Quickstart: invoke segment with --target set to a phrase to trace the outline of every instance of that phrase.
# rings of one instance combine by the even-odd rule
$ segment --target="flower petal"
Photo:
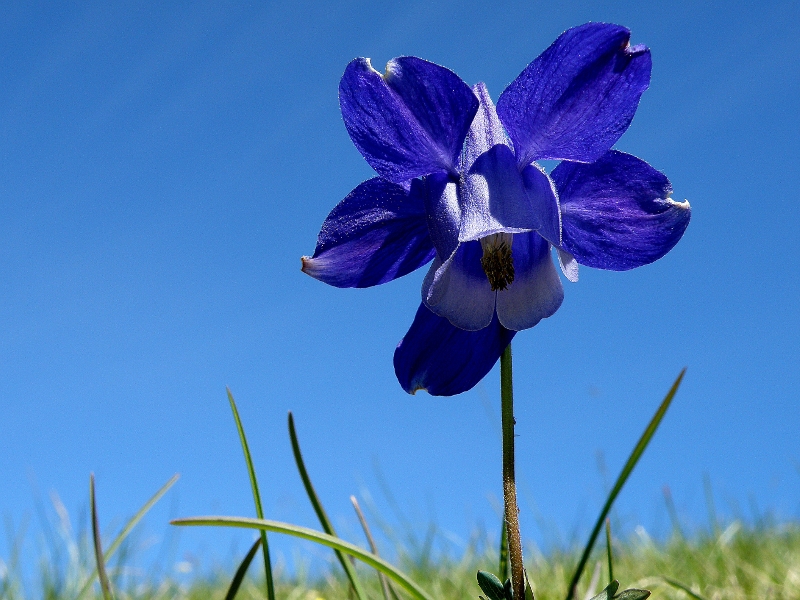
[[[434,174],[418,179],[414,179],[411,183],[411,190],[414,195],[423,199],[429,231],[438,256],[446,258],[452,254],[458,245],[459,229],[462,217],[458,197],[458,184],[445,174]]]
[[[503,145],[496,145],[478,157],[469,170],[460,180],[458,188],[462,217],[459,233],[459,241],[472,241],[498,232],[515,233],[537,229],[541,225],[528,198],[522,178],[516,166],[516,159],[511,149]]]
[[[537,232],[555,246],[561,245],[561,219],[558,198],[554,184],[543,168],[535,163],[531,163],[521,172],[527,197],[540,224]]]
[[[485,86],[481,83],[473,88],[480,101],[480,107],[473,121],[465,142],[465,150],[462,161],[462,175],[458,189],[462,218],[459,234],[459,241],[477,240],[492,234],[501,232],[512,233],[537,229],[540,224],[525,192],[525,188],[514,155]]]
[[[516,333],[503,327],[495,316],[489,326],[477,331],[467,331],[454,327],[448,320],[433,314],[424,304],[419,307],[413,323],[394,353],[394,365],[397,378],[404,390],[412,394],[419,390],[427,390],[430,395],[449,396],[464,392],[472,388],[489,372]]]
[[[574,283],[578,281],[579,277],[579,268],[578,263],[575,259],[574,256],[560,248],[556,248],[560,267],[564,275],[570,282]]]
[[[563,227],[563,249],[572,254],[579,263],[587,266],[620,271],[651,263],[665,255],[681,238],[689,222],[691,214],[688,202],[679,203],[670,198],[672,187],[667,177],[643,161],[631,155],[611,150],[599,160],[593,164],[562,163],[551,173],[560,197]]]
[[[344,122],[353,142],[367,161],[382,177],[397,183],[435,172],[449,172],[455,174],[455,168],[465,137],[478,106],[478,102],[471,90],[456,74],[441,66],[413,57],[401,57],[390,60],[384,76],[374,70],[366,58],[355,59],[348,65],[340,83],[339,98]]]
[[[501,324],[508,329],[517,331],[535,326],[542,319],[548,317],[555,313],[562,303],[564,296],[563,286],[550,255],[550,243],[535,232],[514,235],[512,249],[515,271],[514,282],[505,290],[497,292],[496,311]]]
[[[498,100],[497,111],[513,142],[520,166],[541,159],[563,159],[584,162],[594,161],[609,149],[627,129],[634,115],[641,95],[649,87],[651,60],[649,49],[643,46],[629,46],[630,30],[617,25],[600,23],[589,23],[566,31],[509,85]]]
[[[470,165],[482,154],[496,145],[503,145],[511,147],[508,137],[502,124],[499,119],[493,102],[484,83],[480,82],[471,88],[479,101],[479,107],[471,124],[466,138],[462,163],[463,169],[469,169]]]
[[[321,229],[314,256],[302,258],[302,270],[311,276],[336,287],[367,287],[393,280],[410,272],[430,261],[435,253],[428,231],[422,199],[396,185],[379,178],[373,178],[359,185],[330,212]]]
[[[480,263],[483,252],[480,242],[475,241],[461,243],[456,251],[443,263],[437,255],[426,276],[422,288],[422,299],[426,306],[436,314],[449,320],[454,326],[467,330],[479,330],[489,325],[494,315],[496,294],[492,289]]]

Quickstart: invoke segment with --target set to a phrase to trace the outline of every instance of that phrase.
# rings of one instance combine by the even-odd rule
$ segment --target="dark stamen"
[[[484,271],[490,284],[492,291],[505,290],[514,280],[514,268],[511,250],[510,246],[503,240],[496,244],[486,244],[484,247],[484,253],[481,259],[481,264]]]

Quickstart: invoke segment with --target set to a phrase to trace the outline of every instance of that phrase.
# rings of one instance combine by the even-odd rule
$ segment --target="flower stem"
[[[518,514],[516,491],[514,457],[514,428],[515,422],[513,414],[513,382],[511,345],[509,344],[502,353],[500,361],[501,367],[501,405],[503,449],[503,474],[504,510],[507,533],[513,593],[515,600],[521,600],[525,598],[523,561]]]

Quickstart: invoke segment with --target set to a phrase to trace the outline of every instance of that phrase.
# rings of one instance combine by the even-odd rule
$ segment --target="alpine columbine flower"
[[[563,286],[549,254],[553,245],[565,278],[576,282],[579,265],[622,271],[653,262],[668,252],[681,237],[690,219],[689,205],[671,200],[671,185],[664,175],[634,156],[610,149],[628,127],[650,79],[651,61],[647,47],[629,45],[630,31],[618,25],[591,23],[566,31],[504,90],[495,107],[483,83],[470,89],[459,77],[445,68],[412,56],[393,59],[381,75],[363,57],[350,62],[341,81],[339,95],[344,123],[355,145],[379,176],[360,184],[331,212],[322,227],[313,257],[303,257],[303,272],[338,287],[365,287],[393,280],[433,260],[422,285],[422,302],[411,328],[395,352],[395,371],[402,386],[410,393],[423,388],[436,395],[451,395],[470,389],[490,370],[517,330],[528,329],[555,312],[563,300]],[[546,159],[563,161],[548,175],[535,161]]]

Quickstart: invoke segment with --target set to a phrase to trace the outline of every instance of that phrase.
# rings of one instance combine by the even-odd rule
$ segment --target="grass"
[[[626,587],[650,588],[655,598],[721,600],[748,599],[795,600],[800,598],[800,522],[752,526],[734,520],[724,528],[698,532],[687,537],[677,531],[665,541],[652,540],[640,527],[627,540],[614,540],[614,576]],[[83,583],[95,566],[89,526],[76,540],[58,536],[60,545],[42,554],[37,582],[25,589],[13,556],[0,558],[0,598],[7,600],[42,598],[50,600],[74,599]],[[434,598],[443,600],[477,598],[479,592],[475,577],[478,569],[494,570],[498,561],[497,548],[483,537],[477,535],[460,556],[444,554],[432,558],[426,554],[405,552],[401,543],[395,544],[396,563]],[[235,569],[219,570],[186,582],[177,576],[135,573],[126,566],[134,562],[133,550],[124,544],[116,558],[107,567],[117,600],[172,599],[224,599]],[[543,554],[528,544],[526,550],[528,572],[537,600],[563,600],[582,549],[558,550]],[[273,570],[276,598],[292,600],[351,599],[349,580],[333,556],[327,569],[319,576],[300,575],[290,576],[278,566]],[[593,554],[577,597],[583,600],[592,581],[596,593],[607,583],[608,569],[604,551]],[[245,600],[266,598],[262,563],[254,561],[249,574],[244,580],[235,598]],[[368,599],[383,598],[380,581],[373,570],[359,566],[358,572]],[[98,599],[103,597],[98,584],[84,598]]]
[[[18,562],[22,536],[9,530],[11,556],[0,560],[0,600],[19,600],[37,597],[53,600],[91,598],[118,599],[238,599],[347,600],[399,600],[405,596],[397,591],[398,584],[419,600],[443,600],[478,597],[477,571],[506,571],[507,546],[488,543],[485,535],[477,537],[458,557],[445,553],[432,554],[429,534],[421,551],[410,552],[389,533],[390,545],[396,558],[390,563],[379,557],[366,521],[355,499],[351,498],[371,547],[369,551],[336,536],[305,468],[291,413],[287,424],[298,470],[324,532],[263,519],[255,470],[233,396],[227,393],[239,433],[259,519],[236,517],[195,517],[174,520],[173,525],[231,526],[261,529],[261,534],[237,569],[219,571],[187,581],[170,571],[153,571],[147,577],[125,568],[133,557],[128,533],[178,478],[174,476],[142,507],[103,553],[94,497],[94,479],[90,487],[92,533],[85,527],[77,539],[73,536],[66,511],[60,503],[53,503],[60,520],[56,528],[44,527],[48,544],[40,564],[40,578],[33,593],[26,589]],[[538,600],[589,599],[602,591],[611,578],[623,581],[620,589],[641,588],[656,591],[656,597],[704,600],[757,598],[761,600],[800,600],[800,522],[779,524],[763,519],[756,526],[733,520],[723,530],[713,509],[710,486],[706,484],[711,528],[686,536],[677,521],[670,494],[664,493],[674,528],[669,540],[653,541],[640,526],[629,539],[613,539],[605,517],[661,422],[683,378],[685,370],[678,376],[632,451],[602,509],[586,545],[565,550],[555,549],[545,554],[528,544],[526,572]],[[266,531],[306,538],[336,550],[337,565],[332,558],[327,571],[320,576],[291,575],[271,567]],[[493,576],[484,576],[481,585],[489,597],[511,599],[509,583],[505,587]],[[250,566],[260,549],[265,565],[260,578]],[[593,546],[604,524],[606,528],[606,547],[602,552]],[[634,589],[614,597],[643,598],[647,595]],[[616,582],[600,596],[607,599],[616,589]],[[383,577],[366,565],[381,570]],[[487,577],[495,583],[486,588]]]

